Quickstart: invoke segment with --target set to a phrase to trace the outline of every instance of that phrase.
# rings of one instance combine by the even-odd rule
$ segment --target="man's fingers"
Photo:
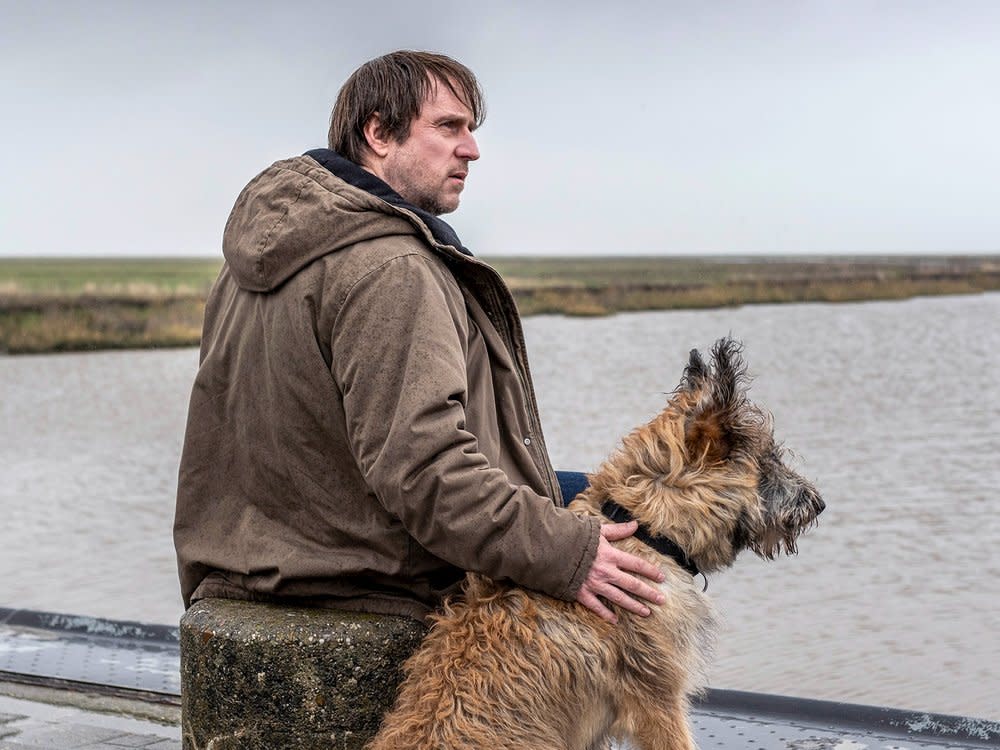
[[[662,571],[654,566],[637,566],[634,562],[645,562],[625,553],[620,553],[626,560],[613,559],[617,566],[609,566],[601,569],[597,574],[594,588],[598,594],[634,612],[639,612],[632,606],[628,606],[617,596],[610,595],[609,591],[616,592],[631,603],[628,593],[652,603],[661,604],[665,601],[664,592],[627,571],[634,567],[640,568],[638,572],[647,578],[662,581],[664,577]]]
[[[640,575],[645,578],[659,582],[663,581],[665,576],[660,568],[653,564],[637,556],[615,549],[615,553],[612,559],[619,569]]]
[[[662,571],[656,566],[643,559],[617,549],[613,549],[613,560],[617,567],[661,583],[664,579]],[[608,541],[617,541],[631,536],[639,526],[634,520],[627,523],[605,524],[601,526],[601,536]]]
[[[612,611],[605,606],[596,595],[588,591],[581,591],[577,598],[578,602],[592,611],[603,619],[612,624],[617,624],[617,618]]]
[[[627,594],[623,588],[608,581],[584,587],[577,596],[577,601],[593,611],[608,622],[617,623],[617,617],[604,603],[602,599],[634,614],[645,617],[650,614],[649,608]],[[653,589],[650,596],[646,597],[652,602],[658,598],[661,603],[664,598]]]
[[[624,609],[633,613],[644,617],[650,614],[649,608],[640,602],[634,599],[625,592],[621,587],[608,584],[601,588],[598,593],[608,601]],[[651,597],[646,598],[652,601]],[[658,595],[658,591],[653,593]]]
[[[638,523],[634,520],[626,523],[619,523],[603,524],[600,529],[601,535],[606,539],[610,541],[617,541],[628,537],[635,533],[638,527]]]
[[[631,594],[644,600],[658,604],[664,603],[665,599],[664,594],[659,590],[636,577],[621,571],[610,583],[629,601],[633,601],[625,593]],[[634,612],[638,612],[638,610],[620,603],[616,598],[611,600]]]

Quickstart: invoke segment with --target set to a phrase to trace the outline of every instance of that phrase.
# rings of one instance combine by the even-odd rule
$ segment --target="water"
[[[656,413],[679,379],[689,348],[705,348],[727,332],[743,340],[754,383],[750,394],[774,413],[777,435],[797,454],[797,467],[821,489],[828,506],[819,526],[802,539],[798,556],[765,563],[746,553],[731,570],[711,576],[709,589],[725,619],[711,678],[713,686],[971,715],[1000,721],[1000,576],[1000,459],[1000,294],[863,304],[763,306],[721,310],[629,314],[600,319],[530,318],[524,324],[549,447],[556,467],[593,470],[621,436]],[[170,537],[177,466],[196,351],[187,350],[0,358],[2,446],[0,561],[4,575],[0,605],[174,623],[181,613]]]

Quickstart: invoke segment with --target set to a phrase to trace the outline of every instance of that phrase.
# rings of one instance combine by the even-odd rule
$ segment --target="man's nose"
[[[456,150],[456,155],[464,159],[471,161],[477,160],[480,156],[477,142],[472,132],[467,132]]]

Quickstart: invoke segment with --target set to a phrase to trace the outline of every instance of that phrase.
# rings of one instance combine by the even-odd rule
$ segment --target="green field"
[[[15,298],[62,297],[77,297],[85,295],[100,297],[148,298],[206,294],[222,263],[221,259],[147,258],[98,259],[94,258],[65,259],[0,258],[0,300]]]
[[[605,315],[623,311],[731,306],[745,304],[818,301],[829,302],[906,298],[921,295],[975,293],[1000,289],[1000,255],[983,256],[733,257],[601,257],[549,258],[509,257],[488,259],[506,279],[523,314]],[[0,259],[0,352],[21,353],[117,348],[189,346],[198,344],[206,295],[220,267],[221,259]]]

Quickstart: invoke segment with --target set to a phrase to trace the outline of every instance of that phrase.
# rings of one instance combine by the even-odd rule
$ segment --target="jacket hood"
[[[409,204],[379,178],[328,149],[316,149],[301,156],[276,162],[253,179],[240,194],[227,222],[223,238],[223,254],[235,279],[242,289],[259,292],[271,291],[314,260],[345,247],[366,240],[395,235],[419,235],[433,246],[450,253],[472,254],[462,246],[453,229],[442,220]]]

